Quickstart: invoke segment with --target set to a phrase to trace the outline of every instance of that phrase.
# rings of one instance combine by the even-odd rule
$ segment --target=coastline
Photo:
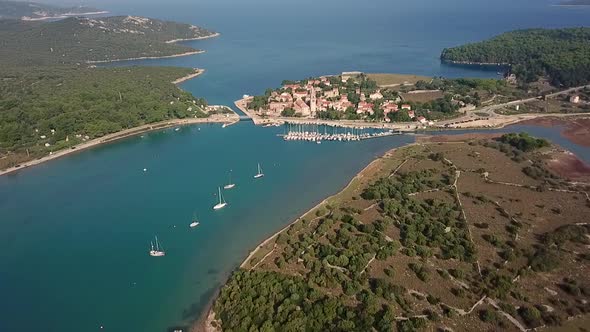
[[[75,146],[63,150],[57,151],[50,155],[37,159],[28,161],[17,167],[8,168],[0,171],[0,176],[15,172],[20,170],[38,165],[56,159],[81,151],[93,148],[103,144],[114,142],[122,139],[157,130],[177,126],[183,126],[207,123],[230,123],[235,122],[237,115],[234,113],[233,115],[225,117],[226,116],[216,115],[204,118],[174,119],[140,126],[128,129],[96,138]]]
[[[183,77],[177,79],[171,82],[173,84],[179,84],[186,81],[196,77],[199,76],[205,72],[205,69],[194,68],[194,72]]]
[[[161,56],[152,56],[129,58],[122,59],[102,60],[89,60],[85,62],[88,64],[94,64],[107,63],[128,61],[143,60],[151,60],[158,59],[173,58],[193,55],[205,53],[205,50],[197,50],[193,51],[190,51],[178,54],[167,55]],[[164,42],[168,44],[180,42],[184,41],[199,40],[214,38],[219,36],[222,34],[216,32],[207,36],[191,38],[183,39],[177,39],[166,41]]]
[[[390,149],[381,156],[377,157],[368,164],[351,179],[346,186],[335,193],[327,197],[288,224],[259,243],[254,249],[250,251],[248,255],[242,262],[237,269],[241,269],[245,267],[249,260],[262,248],[291,226],[312,213],[323,205],[327,204],[332,199],[349,189],[357,179],[361,179],[368,170],[384,158],[400,149],[410,147],[421,144],[420,142],[415,142],[403,146]],[[199,319],[195,321],[195,322],[189,330],[193,332],[221,332],[222,330],[214,326],[213,322],[217,321],[213,306],[216,300],[217,296],[216,294],[215,297],[211,299],[208,307],[203,313]],[[220,288],[215,291],[217,295],[227,280],[225,280]],[[227,277],[231,276],[231,272]]]
[[[180,42],[189,41],[201,40],[213,38],[217,37],[221,35],[219,32],[216,32],[212,34],[207,36],[197,37],[193,38],[177,39],[170,40],[165,42],[167,44]]]
[[[100,15],[109,14],[109,12],[107,11],[98,11],[96,12],[74,13],[65,13],[57,16],[35,17],[28,17],[24,16],[20,19],[23,21],[40,21],[54,19],[61,19],[70,17],[83,16],[89,16]]]
[[[116,59],[110,60],[89,60],[85,62],[88,64],[97,64],[104,63],[121,62],[125,61],[144,60],[162,59],[167,58],[173,58],[186,56],[200,54],[205,53],[205,51],[201,50],[197,50],[195,51],[191,51],[183,53],[170,55],[160,56],[137,57],[135,58]]]
[[[590,117],[590,113],[526,113],[511,115],[504,115],[493,113],[493,116],[485,117],[474,116],[475,112],[480,112],[484,110],[491,111],[506,106],[510,106],[527,103],[526,102],[538,99],[533,98],[522,101],[515,101],[499,105],[495,105],[482,109],[476,109],[463,116],[438,122],[434,126],[426,127],[416,122],[382,123],[384,122],[366,122],[358,120],[325,120],[314,118],[286,118],[282,117],[264,118],[247,110],[247,103],[251,97],[234,102],[235,106],[246,115],[251,118],[255,125],[270,125],[283,124],[286,122],[298,124],[313,124],[344,127],[387,129],[403,132],[413,132],[425,130],[434,130],[443,131],[468,129],[472,130],[499,129],[524,121],[528,121],[550,117],[564,118],[569,117]]]

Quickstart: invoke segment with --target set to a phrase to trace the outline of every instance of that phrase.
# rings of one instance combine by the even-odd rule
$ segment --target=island
[[[118,16],[93,19],[74,17],[52,22],[33,22],[14,20],[0,20],[0,37],[4,41],[0,52],[0,161],[0,175],[98,145],[147,131],[186,124],[211,122],[232,123],[240,119],[229,107],[209,105],[206,100],[180,89],[178,84],[203,74],[204,69],[169,67],[98,67],[91,63],[114,61],[130,58],[181,56],[201,52],[187,46],[177,45],[177,41],[215,37],[217,33],[192,25],[132,16]]]
[[[554,327],[565,325],[572,329],[584,326],[589,310],[590,226],[586,217],[590,212],[589,184],[590,169],[565,150],[524,133],[420,137],[416,144],[390,151],[370,164],[338,194],[328,198],[301,217],[260,244],[231,276],[221,290],[201,328],[208,331],[396,331],[434,330],[443,331],[480,331],[495,330],[522,331],[543,326]]]
[[[21,1],[8,1],[2,0],[0,3],[0,19],[20,19],[26,21],[47,20],[64,18],[72,16],[82,16],[107,14],[108,12],[94,8],[82,6],[74,7],[63,7],[52,5],[33,2]]]

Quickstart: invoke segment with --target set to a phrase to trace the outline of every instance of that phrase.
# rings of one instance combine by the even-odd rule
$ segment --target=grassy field
[[[413,75],[395,74],[371,73],[373,74],[367,74],[368,77],[373,80],[376,81],[379,86],[409,85],[412,85],[421,80],[429,81],[433,78],[429,77]]]
[[[400,95],[404,101],[415,102],[423,103],[432,101],[444,97],[444,93],[441,91],[418,91],[420,92],[406,93],[400,93]]]

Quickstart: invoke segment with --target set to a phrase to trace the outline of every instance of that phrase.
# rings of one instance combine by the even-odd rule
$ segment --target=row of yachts
[[[345,133],[323,134],[316,131],[291,131],[282,136],[285,141],[302,141],[315,142],[320,145],[322,141],[358,141],[366,139],[388,136],[396,134],[391,130],[390,131],[370,133],[359,133],[347,132]]]
[[[149,253],[151,257],[163,257],[166,253],[156,236],[154,241],[152,241]],[[218,187],[218,202],[213,206],[213,210],[220,210],[226,207],[228,204],[223,196],[222,187]],[[228,183],[223,186],[223,190],[230,190],[235,188],[236,184],[232,181],[231,172],[230,170]],[[265,176],[263,172],[259,162],[257,169],[257,173],[252,177],[255,179],[259,179]],[[191,228],[197,227],[200,223],[194,216],[193,219],[189,226]]]

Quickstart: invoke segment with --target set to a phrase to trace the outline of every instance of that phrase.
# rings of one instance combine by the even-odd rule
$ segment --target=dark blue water
[[[247,122],[228,128],[204,125],[151,133],[87,151],[0,178],[0,292],[5,300],[0,303],[0,331],[101,331],[144,331],[163,331],[173,324],[188,323],[202,313],[214,290],[255,245],[331,193],[337,192],[368,162],[389,149],[414,141],[410,136],[389,137],[364,142],[314,144],[283,141],[276,137],[282,128],[258,128]],[[590,23],[588,9],[551,7],[547,1],[402,1],[302,0],[294,2],[264,0],[136,1],[95,0],[95,5],[118,14],[131,14],[189,22],[221,32],[220,38],[188,43],[208,53],[182,58],[136,62],[126,64],[191,66],[208,69],[205,74],[182,87],[215,103],[230,104],[244,94],[256,94],[283,81],[350,70],[408,73],[427,75],[493,77],[495,72],[440,65],[438,57],[442,48],[488,37],[514,28],[576,26]],[[516,126],[504,131],[523,130],[552,140],[590,161],[589,150],[561,139],[558,129]],[[238,188],[226,195],[230,207],[218,212],[212,211],[217,187],[225,181],[231,168]],[[150,239],[157,233],[169,255],[162,259],[151,259],[147,254]],[[258,182],[252,179],[259,161],[267,176]],[[202,224],[192,231],[187,227],[196,212]]]

